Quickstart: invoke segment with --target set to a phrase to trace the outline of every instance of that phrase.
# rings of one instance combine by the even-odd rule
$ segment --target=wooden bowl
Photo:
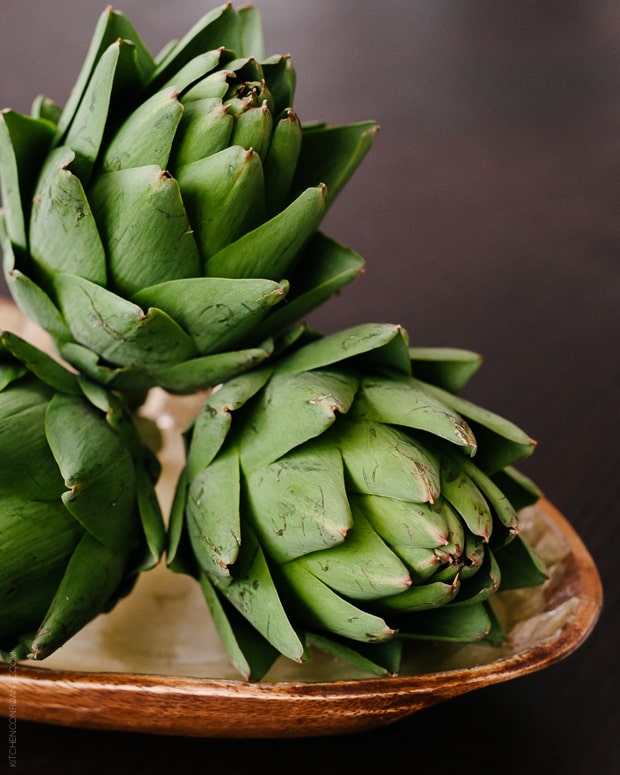
[[[255,684],[238,679],[222,648],[197,583],[189,577],[173,574],[161,566],[141,576],[133,592],[108,614],[98,617],[42,664],[19,662],[0,666],[3,713],[16,701],[20,719],[76,727],[204,737],[300,737],[358,732],[388,724],[424,708],[462,694],[538,671],[567,657],[583,643],[596,624],[602,605],[602,587],[596,566],[576,532],[552,504],[544,500],[520,513],[521,529],[550,567],[550,579],[540,588],[502,592],[495,596],[495,610],[510,635],[501,649],[483,645],[427,644],[409,645],[399,677],[371,678],[320,652],[302,666],[281,658],[263,680]],[[183,427],[193,406],[155,393],[145,409],[169,431],[160,455],[164,469],[158,492],[165,512],[182,458],[178,427]],[[0,304],[0,327],[25,334],[38,334],[20,326],[20,319],[11,306]]]

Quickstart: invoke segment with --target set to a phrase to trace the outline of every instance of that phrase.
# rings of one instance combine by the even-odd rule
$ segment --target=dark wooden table
[[[85,731],[18,721],[18,765],[23,772],[104,773],[250,772],[258,766],[274,772],[352,772],[565,773],[569,775],[611,775],[620,771],[618,695],[619,490],[620,176],[620,5],[612,0],[524,0],[520,2],[473,0],[262,0],[267,51],[292,54],[298,73],[297,108],[303,120],[325,119],[335,124],[374,117],[383,126],[372,151],[331,212],[324,229],[365,256],[367,272],[311,318],[324,332],[367,320],[403,323],[415,344],[462,346],[482,352],[486,362],[468,390],[469,396],[521,424],[540,444],[524,467],[579,532],[598,565],[605,589],[604,611],[591,637],[575,654],[542,672],[464,696],[374,732],[336,738],[232,741]],[[87,0],[40,3],[33,0],[2,0],[0,11],[0,103],[25,111],[40,90],[63,102],[78,71],[90,34],[104,3]],[[153,50],[188,29],[209,7],[209,3],[126,0],[122,6]]]

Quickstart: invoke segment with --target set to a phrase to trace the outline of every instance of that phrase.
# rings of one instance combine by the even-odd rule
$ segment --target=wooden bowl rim
[[[549,526],[559,532],[567,546],[576,570],[575,587],[578,604],[573,616],[555,635],[522,652],[477,666],[413,675],[311,682],[307,681],[247,682],[242,680],[129,673],[84,672],[33,667],[20,662],[17,671],[6,664],[0,667],[0,685],[19,694],[20,717],[27,720],[90,728],[121,729],[155,733],[200,736],[263,737],[302,736],[354,731],[388,723],[424,707],[460,694],[539,671],[569,656],[588,638],[598,619],[603,601],[603,592],[599,573],[591,556],[576,532],[559,511],[544,498],[538,505]],[[182,712],[160,719],[162,703],[168,708],[183,705]]]

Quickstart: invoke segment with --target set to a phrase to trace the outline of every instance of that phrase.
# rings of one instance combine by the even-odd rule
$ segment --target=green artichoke
[[[158,564],[165,546],[164,522],[153,490],[160,469],[119,399],[100,386],[83,380],[18,336],[5,332],[0,337],[0,656],[41,659],[53,652],[98,614],[108,610],[131,589],[139,573]]]
[[[512,423],[455,395],[481,362],[476,354],[464,350],[410,348],[406,332],[398,326],[369,324],[322,337],[301,328],[289,337],[288,349],[267,366],[232,379],[210,395],[186,436],[188,461],[179,482],[171,517],[168,566],[198,578],[230,660],[245,678],[260,678],[280,654],[300,662],[308,658],[308,645],[325,649],[377,674],[397,672],[404,641],[415,639],[498,642],[503,634],[489,602],[496,590],[540,584],[547,576],[542,563],[518,532],[517,509],[539,498],[538,488],[511,465],[534,450],[534,442]]]
[[[253,7],[236,10],[229,3],[210,12],[183,37],[153,58],[126,16],[109,7],[100,18],[78,80],[63,110],[47,98],[38,98],[29,117],[7,109],[0,115],[0,189],[4,210],[0,231],[6,281],[16,304],[51,335],[62,358],[93,380],[120,391],[141,391],[155,385],[180,394],[211,386],[255,366],[271,354],[274,335],[298,321],[363,271],[362,258],[317,230],[323,217],[372,144],[378,126],[372,121],[336,127],[315,123],[302,125],[292,107],[296,76],[289,56],[264,57],[260,13]]]

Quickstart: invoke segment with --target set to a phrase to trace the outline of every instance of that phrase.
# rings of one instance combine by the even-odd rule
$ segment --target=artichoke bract
[[[235,9],[229,4],[212,10],[184,36],[153,58],[126,16],[110,7],[101,16],[77,82],[63,109],[47,98],[36,99],[30,117],[7,109],[0,114],[0,191],[4,210],[0,231],[7,285],[18,306],[51,335],[61,356],[83,374],[114,389],[139,391],[157,385],[173,393],[187,393],[209,387],[257,365],[271,354],[274,335],[293,325],[362,272],[362,257],[319,231],[321,220],[372,144],[378,127],[372,120],[341,126],[301,122],[292,106],[296,75],[289,55],[264,56],[260,14],[254,7]]]
[[[288,348],[270,364],[235,378],[213,391],[186,434],[187,460],[172,508],[167,562],[172,569],[198,578],[229,658],[243,676],[258,680],[280,654],[297,661],[307,660],[311,646],[326,650],[376,674],[398,673],[404,642],[414,639],[499,642],[504,634],[489,602],[498,590],[542,584],[546,568],[519,532],[517,510],[539,499],[539,488],[512,465],[532,452],[535,443],[513,423],[460,397],[457,393],[481,363],[477,355],[464,349],[411,348],[403,328],[387,324],[367,324],[323,337],[303,327],[289,334]]]
[[[0,654],[6,657],[43,659],[57,649],[97,615],[110,609],[131,590],[139,573],[157,565],[165,547],[165,529],[154,489],[159,473],[159,464],[142,440],[129,414],[118,398],[97,384],[87,382],[15,334],[4,332],[0,338]]]

